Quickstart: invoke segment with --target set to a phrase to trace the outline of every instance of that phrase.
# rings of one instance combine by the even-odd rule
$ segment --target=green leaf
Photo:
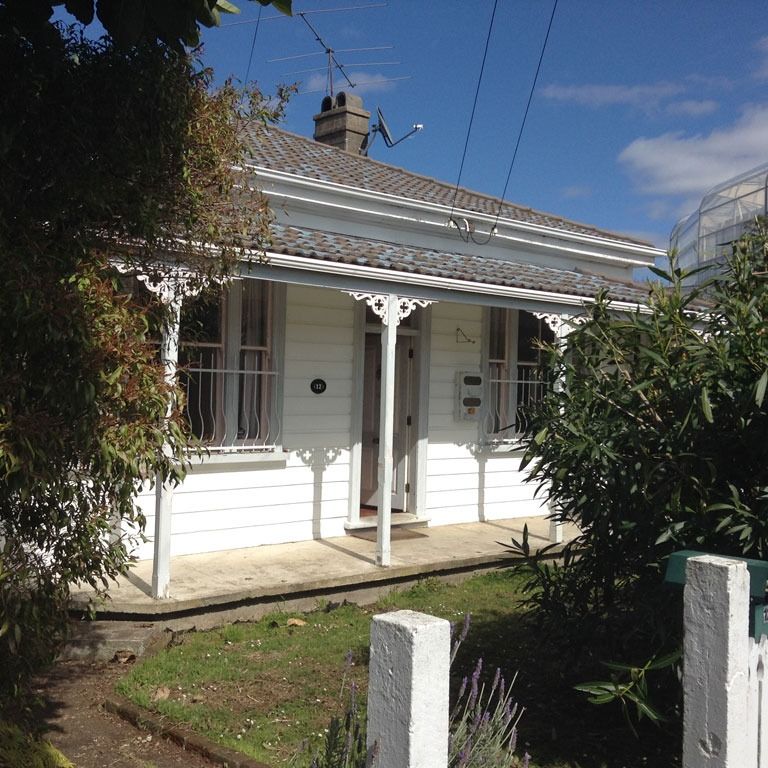
[[[238,14],[241,12],[239,8],[228,0],[217,0],[216,7],[220,12],[234,14]]]
[[[768,368],[762,375],[757,384],[755,396],[755,402],[758,408],[761,408],[763,403],[766,391],[766,387],[768,386]]]
[[[544,427],[535,435],[534,440],[535,445],[541,445],[547,437],[548,433],[548,427]]]
[[[682,647],[675,650],[656,659],[645,667],[648,670],[653,670],[662,669],[673,665],[679,661],[682,655]]]
[[[261,5],[265,6],[271,4],[275,9],[288,16],[292,16],[292,0],[258,0]]]
[[[638,350],[643,354],[651,358],[661,365],[665,367],[668,365],[668,361],[660,354],[656,351],[647,347],[640,345]]]
[[[707,386],[704,386],[701,391],[700,401],[703,414],[706,420],[711,424],[714,422],[713,414]]]
[[[655,274],[660,277],[667,282],[672,282],[672,275],[668,272],[664,270],[654,266],[650,266],[649,268],[651,272]]]

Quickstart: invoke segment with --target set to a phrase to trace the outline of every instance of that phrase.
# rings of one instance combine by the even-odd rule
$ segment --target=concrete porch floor
[[[523,526],[527,523],[532,550],[548,545],[549,521],[536,517],[422,528],[392,528],[392,567],[382,568],[375,565],[375,533],[308,541],[171,558],[171,597],[166,600],[153,600],[150,592],[152,561],[141,561],[109,588],[111,599],[98,609],[98,617],[128,620],[169,621],[207,614],[219,614],[218,621],[253,618],[284,603],[299,610],[298,598],[306,604],[319,600],[346,597],[361,602],[368,596],[372,599],[396,585],[429,575],[448,577],[470,571],[502,565],[509,560],[508,550],[501,545],[522,537]],[[72,608],[77,609],[85,605],[91,593],[85,589],[74,589],[72,595]],[[574,536],[575,528],[563,530],[565,542]]]

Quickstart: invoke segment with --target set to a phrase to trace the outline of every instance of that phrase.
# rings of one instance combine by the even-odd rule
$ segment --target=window
[[[225,288],[221,296],[203,296],[185,299],[182,306],[179,340],[179,367],[182,384],[186,395],[185,410],[192,432],[214,451],[223,451],[272,448],[277,444],[280,428],[277,406],[277,371],[273,349],[272,307],[273,291],[270,283],[253,279],[235,280]]]
[[[487,355],[488,409],[484,423],[485,438],[492,442],[501,442],[513,439],[525,428],[525,414],[527,406],[541,399],[548,384],[542,375],[540,342],[554,343],[554,334],[545,322],[528,311],[490,308],[488,320],[488,351]]]

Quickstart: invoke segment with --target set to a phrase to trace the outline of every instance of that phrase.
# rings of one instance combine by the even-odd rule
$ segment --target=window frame
[[[486,404],[484,416],[481,420],[481,442],[491,445],[514,445],[520,442],[522,432],[519,422],[521,399],[530,403],[542,395],[535,393],[548,385],[538,377],[542,361],[541,352],[536,351],[536,360],[521,360],[521,313],[525,312],[536,320],[537,334],[531,337],[550,343],[555,343],[555,334],[544,320],[528,310],[506,307],[487,307],[485,314],[485,327],[483,357],[483,370],[486,377]],[[522,369],[532,371],[532,375],[520,375]],[[504,334],[500,341],[495,335]]]
[[[211,380],[208,412],[204,414],[198,403],[199,413],[194,416],[190,406],[193,399],[189,383],[183,384],[186,395],[184,415],[193,432],[211,455],[281,451],[282,423],[282,380],[283,312],[276,310],[277,305],[284,309],[284,291],[275,283],[247,277],[234,279],[222,288],[218,302],[218,340],[197,342],[183,336],[184,322],[180,322],[179,343],[179,373],[191,382],[195,371],[200,371]],[[267,304],[258,311],[263,319],[263,327],[258,333],[259,341],[251,344],[243,339],[243,324],[246,310],[245,292],[250,289],[263,291],[261,301]],[[215,349],[215,355],[204,365],[190,365],[189,350]],[[244,395],[249,389],[254,408],[243,408]],[[183,317],[185,305],[189,307],[188,299],[182,303],[181,312]],[[254,418],[256,425],[255,434],[250,433]],[[253,364],[246,363],[248,355],[254,358]],[[248,427],[243,427],[243,416],[248,420]]]

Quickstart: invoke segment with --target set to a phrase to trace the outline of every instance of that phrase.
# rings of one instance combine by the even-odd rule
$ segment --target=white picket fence
[[[684,659],[683,670],[684,704],[683,768],[768,768],[768,638],[764,634],[758,643],[749,636],[750,586],[746,563],[706,554],[687,561],[684,608]],[[447,621],[409,610],[375,616],[372,625],[367,739],[369,749],[377,752],[376,768],[447,768],[449,717],[448,686],[450,659],[450,626]]]
[[[768,768],[768,683],[765,672],[768,661],[768,639],[764,634],[757,643],[748,633],[750,607],[749,578],[746,564],[732,559],[708,555],[691,558],[687,563],[684,614],[684,715],[683,768]]]
[[[373,750],[377,752],[376,768],[448,768],[449,714],[450,622],[433,616],[404,610],[376,616],[372,619],[369,674],[367,742],[369,753]]]

